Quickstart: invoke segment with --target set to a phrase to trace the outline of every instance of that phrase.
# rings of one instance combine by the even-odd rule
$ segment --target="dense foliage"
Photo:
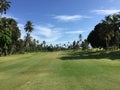
[[[102,20],[102,22],[98,23],[95,27],[93,31],[91,31],[91,32],[88,36],[88,40],[92,47],[95,48],[104,48],[115,47],[119,48],[120,46],[120,13],[118,14],[110,15],[105,17],[105,20]]]
[[[1,18],[0,21],[0,51],[1,55],[7,55],[9,52],[9,54],[13,52],[14,51],[16,47],[16,43],[17,41],[20,37],[20,31],[17,25],[17,23],[14,19],[10,18]]]

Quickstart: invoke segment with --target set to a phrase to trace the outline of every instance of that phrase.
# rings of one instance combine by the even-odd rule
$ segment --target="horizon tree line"
[[[75,40],[71,43],[69,42],[66,44],[61,44],[51,45],[53,44],[47,45],[45,39],[42,43],[38,42],[40,41],[35,39],[31,36],[31,32],[34,30],[34,26],[33,24],[29,19],[24,26],[24,31],[25,29],[26,35],[24,39],[19,38],[21,37],[21,33],[19,28],[18,25],[17,21],[12,18],[10,18],[2,17],[3,14],[6,14],[7,10],[11,7],[11,2],[10,2],[6,0],[0,0],[0,11],[1,15],[0,20],[0,54],[1,56],[4,55],[20,53],[24,53],[40,51],[50,51],[67,50],[72,50],[72,49],[76,50],[80,49],[81,50],[88,50],[90,45],[94,48],[102,48],[107,49],[111,47],[113,47],[120,48],[120,13],[106,16],[104,20],[103,20],[95,26],[94,30],[91,31],[87,38],[88,39],[82,40],[82,34],[79,35],[79,40]]]

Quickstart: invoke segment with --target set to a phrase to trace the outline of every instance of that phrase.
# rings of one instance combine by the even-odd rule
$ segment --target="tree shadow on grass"
[[[120,59],[120,51],[83,51],[79,52],[71,52],[59,58],[62,60],[80,60],[83,59],[81,60],[90,59],[108,59],[113,60]]]

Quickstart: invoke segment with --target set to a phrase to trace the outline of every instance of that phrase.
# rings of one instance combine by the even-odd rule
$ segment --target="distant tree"
[[[20,39],[16,42],[16,53],[24,53],[25,51],[24,44],[24,40]]]
[[[82,34],[80,34],[79,37],[79,41],[82,42]]]
[[[32,38],[28,32],[26,37],[25,35],[25,38],[24,42],[25,50],[26,52],[30,52],[30,45],[32,42],[31,38],[32,40]]]
[[[39,44],[39,40],[35,41],[38,43],[36,44]]]
[[[30,33],[34,30],[33,25],[31,21],[27,21],[27,22],[24,27],[24,28],[27,33],[26,37],[25,38],[25,47],[27,52],[28,52],[32,51],[30,50],[31,48],[32,39],[31,41],[32,36],[31,38]]]
[[[62,46],[66,48],[68,46],[66,44],[62,44],[64,45]]]
[[[73,48],[74,49],[79,49],[79,41],[73,41],[73,46],[72,44]]]
[[[33,31],[34,30],[33,25],[31,21],[27,21],[27,22],[24,27],[25,31],[29,33]]]
[[[73,41],[73,47],[74,49],[76,45],[76,41]]]
[[[37,40],[35,39],[34,38],[31,44],[31,47],[32,51],[36,51],[37,45]]]
[[[82,49],[82,50],[86,50],[89,49],[89,44],[87,40],[85,38],[84,42],[83,40],[81,45]]]
[[[47,47],[47,50],[50,51],[55,51],[55,49],[51,43],[50,46]]]
[[[46,45],[46,41],[44,39],[43,44],[42,42],[44,49]]]

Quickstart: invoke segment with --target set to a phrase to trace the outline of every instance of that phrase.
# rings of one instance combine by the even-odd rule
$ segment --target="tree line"
[[[38,42],[40,41],[35,39],[31,36],[31,32],[34,30],[34,26],[33,24],[30,20],[26,22],[25,26],[24,24],[24,29],[26,33],[26,34],[24,38],[25,39],[21,39],[21,33],[19,28],[18,25],[17,21],[12,18],[10,18],[2,17],[3,14],[6,14],[7,10],[10,8],[11,4],[12,3],[5,0],[0,0],[0,14],[1,12],[0,21],[0,56],[11,54],[22,53],[32,52],[41,51],[53,51],[64,50],[79,49],[84,50],[88,50],[90,45],[94,48],[101,48],[108,49],[112,47],[113,48],[120,48],[120,13],[106,16],[104,20],[103,20],[95,26],[94,30],[91,31],[87,38],[88,39],[82,40],[82,36],[80,33],[79,38],[79,40],[75,41],[71,42],[73,43],[68,42],[67,44],[61,44],[51,45],[53,44],[48,45],[47,46],[46,41],[41,42],[43,43]]]
[[[87,40],[83,41],[82,40],[82,36],[80,33],[79,39],[81,40],[77,41],[73,41],[73,43],[63,44],[64,45],[60,44],[52,45],[53,44],[47,45],[46,46],[46,41],[44,41],[40,44],[39,45],[39,41],[35,39],[31,36],[31,32],[34,30],[34,26],[32,22],[31,21],[27,21],[25,25],[24,24],[24,29],[26,33],[26,35],[24,39],[19,38],[21,37],[21,33],[19,28],[18,25],[17,21],[15,19],[11,18],[2,17],[3,14],[6,14],[7,10],[10,8],[11,4],[12,3],[6,0],[0,0],[0,11],[1,15],[0,20],[0,56],[4,55],[20,53],[30,52],[39,51],[56,51],[61,50],[74,49],[78,49],[82,47],[83,47],[83,49],[87,48],[85,47],[85,43],[87,47],[88,45]]]

